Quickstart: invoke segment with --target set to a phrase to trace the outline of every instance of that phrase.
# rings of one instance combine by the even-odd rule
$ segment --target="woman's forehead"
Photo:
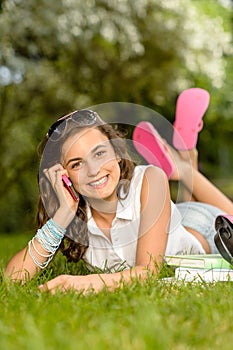
[[[85,154],[88,153],[99,144],[108,143],[109,143],[109,140],[107,136],[102,133],[99,129],[95,128],[85,128],[85,129],[78,132],[78,133],[71,136],[65,141],[62,148],[62,152],[63,156],[67,155],[73,151],[80,153],[80,157],[81,156]]]

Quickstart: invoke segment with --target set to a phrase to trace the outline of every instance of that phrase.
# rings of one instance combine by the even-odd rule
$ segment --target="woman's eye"
[[[74,169],[80,168],[82,166],[82,162],[80,161],[78,162],[76,162],[71,165],[71,168]]]
[[[107,153],[105,152],[107,151],[102,151],[104,150],[96,152],[95,156],[96,156],[97,158],[102,156]]]

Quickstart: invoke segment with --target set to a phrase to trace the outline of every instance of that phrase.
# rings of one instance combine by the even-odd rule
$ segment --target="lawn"
[[[2,272],[0,291],[0,349],[8,350],[23,349],[44,350],[95,349],[99,350],[112,349],[123,350],[132,349],[136,350],[153,349],[221,349],[227,350],[232,348],[233,338],[233,287],[231,282],[212,284],[182,284],[166,283],[151,276],[142,284],[137,281],[113,292],[102,291],[98,295],[90,294],[85,296],[71,292],[66,294],[58,293],[53,296],[45,292],[40,294],[37,287],[39,283],[57,274],[59,270],[74,273],[86,272],[82,264],[77,265],[67,264],[61,256],[57,256],[55,261],[44,274],[24,286],[14,285],[6,281]],[[10,256],[27,242],[29,235],[1,235],[0,255],[2,270]],[[163,274],[167,274],[168,269],[164,268]]]

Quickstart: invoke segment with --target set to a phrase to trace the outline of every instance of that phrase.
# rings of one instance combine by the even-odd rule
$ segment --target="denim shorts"
[[[176,206],[180,213],[182,217],[181,224],[185,227],[189,227],[193,229],[198,232],[205,237],[208,242],[210,246],[211,253],[214,254],[219,253],[219,252],[215,245],[214,240],[214,235],[216,234],[215,225],[215,221],[216,217],[220,214],[225,214],[225,212],[214,206],[207,204],[199,202],[183,202],[181,203],[177,203]]]

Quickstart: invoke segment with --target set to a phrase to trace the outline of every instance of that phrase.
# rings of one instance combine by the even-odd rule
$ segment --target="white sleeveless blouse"
[[[118,203],[116,215],[112,223],[112,227],[110,232],[111,236],[111,242],[97,226],[91,214],[91,209],[87,206],[89,237],[89,246],[84,256],[84,259],[88,267],[92,270],[96,268],[106,272],[114,272],[135,266],[136,262],[136,254],[140,220],[140,199],[142,182],[145,171],[148,166],[135,166],[134,174],[131,182],[128,196],[123,200],[119,200]],[[181,225],[181,215],[173,202],[171,202],[172,213],[168,240],[165,255],[188,253],[197,254],[199,253],[204,254],[205,252],[200,242]]]

